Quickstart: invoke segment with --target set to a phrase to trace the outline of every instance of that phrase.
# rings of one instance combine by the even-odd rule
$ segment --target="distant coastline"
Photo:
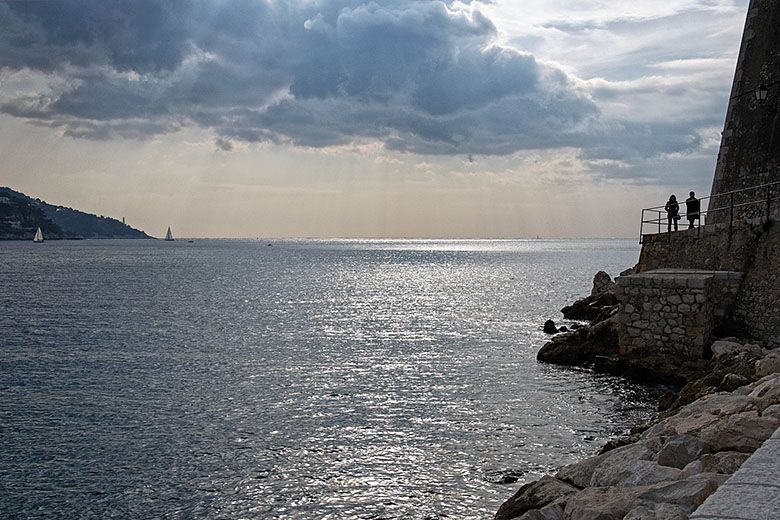
[[[0,187],[0,240],[31,240],[37,228],[41,229],[46,240],[75,239],[150,239],[155,238],[114,218],[86,213],[69,207],[52,205],[7,187]]]

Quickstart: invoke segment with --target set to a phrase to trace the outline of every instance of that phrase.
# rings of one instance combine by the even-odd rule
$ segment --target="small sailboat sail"
[[[43,242],[44,240],[43,234],[40,228],[41,227],[38,227],[33,239],[33,242],[38,243]]]
[[[171,229],[169,225],[166,235],[164,239],[166,241],[173,241],[174,239],[172,235]]]

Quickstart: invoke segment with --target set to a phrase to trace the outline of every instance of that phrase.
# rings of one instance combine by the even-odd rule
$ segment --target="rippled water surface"
[[[521,483],[596,451],[607,438],[650,416],[655,390],[583,371],[538,364],[534,354],[547,339],[540,327],[546,318],[560,319],[559,308],[588,293],[594,272],[603,269],[613,275],[635,263],[639,249],[634,240],[543,241],[273,241],[200,240],[168,243],[159,241],[3,242],[0,251],[0,517],[38,518],[115,517],[141,518],[384,519],[488,519]]]

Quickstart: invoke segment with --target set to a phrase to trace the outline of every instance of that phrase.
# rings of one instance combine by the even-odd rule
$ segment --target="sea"
[[[538,363],[535,352],[550,338],[541,329],[547,318],[563,324],[560,308],[590,293],[594,273],[603,269],[613,276],[636,263],[640,249],[636,240],[249,240],[195,239],[190,241],[112,240],[0,242],[0,518],[277,519],[491,519],[502,502],[525,483],[597,452],[607,440],[650,418],[663,387],[642,385],[588,370]]]

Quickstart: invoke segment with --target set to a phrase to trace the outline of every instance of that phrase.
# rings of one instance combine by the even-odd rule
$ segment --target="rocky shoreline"
[[[582,320],[588,323],[569,323],[577,329],[556,334],[537,354],[540,361],[560,364],[584,366],[641,380],[667,383],[681,387],[679,392],[670,391],[660,398],[658,415],[646,424],[634,428],[628,437],[615,439],[606,444],[598,455],[564,467],[555,474],[524,485],[502,505],[495,516],[495,520],[576,520],[613,519],[636,520],[685,519],[739,467],[780,425],[780,349],[766,350],[756,343],[743,341],[734,337],[718,339],[708,347],[709,360],[673,365],[661,357],[627,361],[618,358],[617,318],[618,304],[615,285],[605,272],[596,274],[591,295],[561,310],[567,320]],[[549,322],[545,324],[545,331],[561,330]]]

